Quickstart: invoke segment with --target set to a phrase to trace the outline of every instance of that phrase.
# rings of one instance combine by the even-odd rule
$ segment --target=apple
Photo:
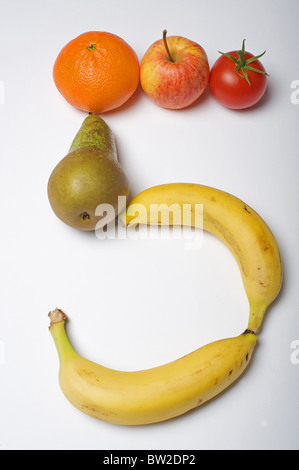
[[[209,65],[206,53],[200,45],[186,38],[179,36],[171,36],[166,38],[167,31],[163,30],[163,38],[153,43],[145,53],[141,61],[140,68],[140,81],[142,88],[145,93],[153,102],[162,107],[169,109],[180,109],[185,108],[193,103],[203,92],[207,86],[209,77]]]

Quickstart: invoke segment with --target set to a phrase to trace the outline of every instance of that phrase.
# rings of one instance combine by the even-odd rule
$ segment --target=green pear
[[[88,231],[95,230],[98,222],[104,217],[106,224],[112,221],[124,207],[125,201],[129,194],[129,186],[127,178],[118,160],[116,147],[113,133],[105,121],[98,116],[90,113],[84,120],[80,129],[74,139],[67,155],[60,161],[51,174],[48,183],[48,196],[51,207],[58,218],[66,224],[76,229]],[[99,211],[103,215],[96,215],[96,208],[103,204],[109,204],[109,208],[114,209],[107,212]],[[123,201],[122,207],[118,201]],[[119,195],[124,197],[119,199]]]

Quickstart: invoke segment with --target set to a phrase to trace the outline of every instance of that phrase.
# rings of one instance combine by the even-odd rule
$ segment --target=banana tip
[[[55,309],[49,312],[48,315],[51,321],[50,323],[50,327],[54,324],[59,322],[67,320],[67,316],[66,315],[61,309],[55,308]]]

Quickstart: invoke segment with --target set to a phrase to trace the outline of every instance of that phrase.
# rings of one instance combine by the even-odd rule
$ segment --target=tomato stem
[[[241,77],[246,79],[247,83],[251,86],[247,72],[247,70],[253,71],[254,72],[264,74],[268,76],[266,72],[250,66],[248,64],[257,60],[264,55],[266,51],[265,51],[261,54],[245,60],[245,40],[244,38],[242,45],[242,49],[238,51],[239,59],[238,59],[230,54],[225,53],[218,51],[221,54],[234,61],[236,65],[235,68],[236,73]],[[238,71],[242,70],[242,74]]]
[[[168,57],[170,62],[174,62],[174,61],[171,55],[167,42],[166,38],[167,32],[167,30],[164,30],[163,33],[163,40],[166,51],[168,55]]]

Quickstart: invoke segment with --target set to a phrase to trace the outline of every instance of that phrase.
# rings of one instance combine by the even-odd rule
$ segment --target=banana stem
[[[253,302],[250,302],[250,312],[249,316],[248,327],[247,328],[256,334],[258,334],[260,330],[261,326],[267,307],[267,303],[255,302],[251,301]]]
[[[54,340],[60,360],[64,360],[72,356],[76,356],[77,354],[70,343],[68,338],[66,334],[64,325],[66,320],[67,320],[67,316],[60,309],[56,309],[48,313],[51,321],[49,329]]]

